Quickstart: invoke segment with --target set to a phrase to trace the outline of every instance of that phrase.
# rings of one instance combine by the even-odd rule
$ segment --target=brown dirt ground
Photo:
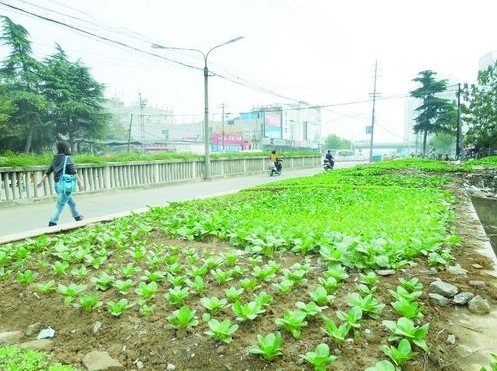
[[[120,318],[114,318],[102,307],[90,314],[71,306],[64,306],[58,294],[37,294],[33,284],[23,288],[12,279],[0,280],[0,331],[24,330],[30,325],[38,323],[40,329],[49,326],[56,330],[52,353],[59,362],[80,367],[83,356],[94,350],[106,350],[123,364],[125,370],[135,370],[139,364],[145,370],[165,370],[168,364],[174,364],[178,370],[311,370],[311,366],[300,360],[300,355],[312,350],[321,342],[326,342],[338,357],[331,369],[360,371],[386,357],[381,350],[382,345],[387,344],[387,331],[379,320],[365,320],[359,335],[339,347],[329,339],[322,329],[322,322],[318,320],[310,321],[298,341],[281,328],[283,355],[268,363],[257,356],[248,354],[247,347],[256,344],[256,335],[279,330],[273,321],[287,309],[295,309],[294,303],[298,300],[309,301],[308,292],[314,287],[323,269],[311,258],[312,268],[308,275],[308,284],[300,287],[290,294],[279,294],[272,289],[271,282],[263,284],[256,292],[266,291],[275,297],[265,314],[250,322],[241,322],[231,344],[219,344],[204,333],[208,326],[199,318],[199,325],[187,332],[177,331],[168,324],[167,317],[175,308],[160,295],[154,300],[156,307],[154,314],[148,319],[140,315],[136,307],[129,310]],[[464,237],[464,243],[453,251],[457,262],[468,271],[468,276],[454,276],[447,273],[433,271],[421,257],[417,266],[402,269],[392,276],[381,277],[378,284],[377,301],[387,304],[380,318],[394,320],[398,317],[389,304],[392,300],[388,289],[394,290],[400,278],[418,277],[424,286],[421,300],[426,306],[423,323],[430,322],[428,341],[430,348],[429,353],[419,352],[418,356],[404,366],[404,370],[433,370],[464,371],[465,367],[456,345],[448,344],[447,337],[452,333],[448,324],[456,311],[467,310],[451,306],[437,307],[427,299],[428,285],[437,277],[456,286],[463,291],[476,291],[469,284],[469,280],[481,280],[488,283],[486,287],[478,290],[478,294],[489,301],[494,308],[497,303],[497,280],[484,272],[492,268],[491,261],[477,253],[473,247],[482,239],[474,233],[477,222],[472,217],[462,201],[454,206],[458,217],[454,224],[455,232]],[[149,237],[149,241],[188,248],[196,248],[205,255],[205,251],[228,251],[231,247],[214,240],[206,243],[167,240],[156,230]],[[345,300],[346,293],[353,291],[357,273],[351,272],[345,284],[335,293],[336,297],[325,313],[332,318],[337,310],[348,310]],[[236,285],[236,279],[223,285],[217,284],[211,276],[207,296],[224,297],[223,290],[231,285]],[[274,257],[284,268],[303,261],[302,257],[287,253]],[[199,296],[191,296],[185,301],[201,316],[205,311],[199,302]],[[120,293],[111,290],[100,293],[100,301],[117,301]],[[235,319],[229,307],[224,309],[215,317]],[[57,279],[57,283],[69,284],[69,276]],[[96,334],[93,329],[97,320],[103,324]],[[129,292],[128,301],[136,300],[135,292]],[[239,264],[249,268],[247,260],[242,258]],[[42,274],[37,282],[48,280],[47,274]],[[483,269],[474,268],[475,263],[481,265]],[[365,335],[364,329],[371,330],[370,335]],[[167,290],[161,285],[161,294]],[[32,336],[24,340],[34,340]]]

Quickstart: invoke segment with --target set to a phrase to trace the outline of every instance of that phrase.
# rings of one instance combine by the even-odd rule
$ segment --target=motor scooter
[[[334,167],[334,161],[332,160],[324,159],[323,163],[323,167],[325,171],[328,171],[333,169]]]
[[[269,176],[280,175],[281,175],[282,171],[282,161],[284,161],[280,158],[275,162],[277,163],[271,162],[269,169]]]

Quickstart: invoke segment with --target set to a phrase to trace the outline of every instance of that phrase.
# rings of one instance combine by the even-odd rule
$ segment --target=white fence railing
[[[202,179],[204,170],[204,160],[170,160],[166,161],[117,163],[109,163],[102,165],[77,164],[78,173],[85,185],[85,192],[92,192],[123,188],[129,188],[141,186],[151,186],[177,182],[194,181]],[[35,186],[41,179],[47,167],[38,166],[26,168],[0,168],[0,202],[42,198],[55,195],[53,176],[48,177],[41,188]],[[224,159],[210,159],[210,173],[212,178],[218,178],[243,175],[264,173],[268,167],[268,159],[264,157],[246,157],[248,158]],[[314,167],[321,164],[321,156],[296,156],[292,157],[285,157],[284,164],[284,169],[293,169]]]

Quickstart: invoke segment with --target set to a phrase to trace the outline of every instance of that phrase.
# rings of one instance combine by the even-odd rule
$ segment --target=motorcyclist
[[[329,161],[330,166],[333,166],[334,164],[334,159],[332,153],[331,155],[331,150],[328,150],[325,156],[325,159]]]
[[[271,153],[270,158],[270,162],[271,160],[274,164],[278,173],[280,173],[282,168],[281,161],[280,157],[276,154],[276,150],[273,150]]]

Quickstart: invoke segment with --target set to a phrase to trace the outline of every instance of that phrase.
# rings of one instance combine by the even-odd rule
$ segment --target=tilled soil
[[[49,326],[56,331],[51,352],[58,361],[85,369],[82,365],[82,359],[88,353],[95,350],[107,351],[122,364],[125,370],[299,370],[311,370],[312,366],[302,360],[301,355],[314,350],[317,344],[326,342],[338,358],[330,368],[338,370],[362,370],[387,357],[382,353],[382,346],[387,345],[388,332],[380,320],[395,320],[399,317],[390,305],[392,298],[388,290],[395,290],[400,278],[417,277],[425,285],[420,299],[426,307],[422,323],[430,323],[428,339],[430,349],[427,354],[418,348],[419,354],[404,366],[403,370],[444,370],[465,371],[469,369],[458,343],[465,341],[456,336],[454,345],[448,339],[454,332],[451,328],[452,319],[462,312],[469,312],[467,307],[437,306],[427,298],[430,283],[437,278],[457,286],[460,291],[471,291],[485,299],[495,308],[497,301],[497,280],[486,272],[493,269],[491,260],[479,254],[475,248],[482,245],[482,238],[477,232],[478,222],[468,210],[467,199],[461,194],[457,194],[460,201],[455,207],[457,219],[453,226],[455,233],[464,237],[464,242],[453,251],[457,264],[467,271],[467,275],[452,275],[445,271],[435,271],[428,266],[424,258],[418,258],[416,266],[407,266],[392,275],[380,277],[375,298],[386,305],[379,320],[365,319],[356,335],[340,345],[333,342],[323,330],[323,321],[319,319],[310,320],[298,340],[287,331],[276,326],[275,319],[282,316],[286,309],[296,310],[295,301],[310,301],[308,292],[315,288],[324,270],[315,258],[308,259],[289,253],[277,254],[274,259],[281,264],[281,270],[297,263],[310,263],[311,269],[307,276],[308,283],[287,294],[279,293],[270,285],[274,282],[262,282],[252,295],[265,291],[275,298],[265,312],[252,321],[237,322],[229,305],[215,316],[220,319],[229,318],[240,326],[229,344],[216,342],[206,333],[208,326],[200,317],[207,311],[198,303],[201,296],[224,297],[224,289],[234,286],[239,287],[237,278],[220,285],[210,276],[206,276],[208,291],[201,295],[191,294],[184,303],[197,311],[200,323],[191,329],[179,330],[172,327],[167,318],[176,308],[163,297],[168,287],[161,283],[159,292],[151,302],[157,306],[150,317],[143,316],[135,305],[117,319],[108,313],[104,305],[89,314],[71,305],[65,306],[57,293],[41,294],[36,292],[35,285],[21,286],[12,278],[0,280],[0,331],[26,331],[30,325],[40,330]],[[257,334],[265,334],[279,330],[283,335],[282,347],[283,355],[277,357],[270,364],[259,357],[248,353],[247,347],[257,344]],[[155,244],[180,246],[183,251],[193,247],[203,256],[231,250],[230,246],[215,240],[206,243],[168,240],[158,231],[153,231],[147,239]],[[349,272],[350,276],[334,295],[334,299],[325,311],[326,315],[335,319],[336,310],[348,310],[345,297],[347,293],[356,291],[358,272]],[[115,290],[99,292],[100,300],[104,302],[120,300],[121,295]],[[242,254],[238,262],[241,267],[250,268],[249,256]],[[69,275],[57,277],[57,283],[68,285],[74,279]],[[53,275],[42,272],[37,282],[53,279]],[[125,297],[131,302],[138,302],[138,296],[132,291]],[[469,281],[484,281],[485,287],[474,288]],[[36,334],[24,337],[23,341],[34,340]],[[90,276],[98,275],[98,271],[92,270]],[[123,263],[116,258],[114,264]],[[453,192],[459,192],[455,186]]]

